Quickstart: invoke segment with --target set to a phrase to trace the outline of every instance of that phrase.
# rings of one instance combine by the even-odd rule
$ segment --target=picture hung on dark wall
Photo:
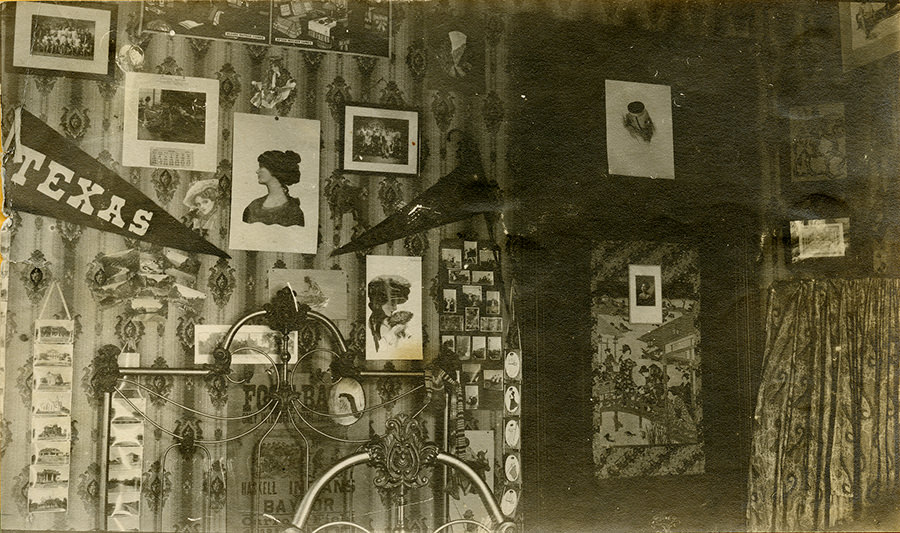
[[[790,221],[790,255],[792,263],[810,259],[844,257],[847,252],[850,242],[849,234],[850,218],[837,218],[835,219],[801,220]]]
[[[478,17],[440,15],[431,26],[427,36],[427,44],[429,52],[429,78],[433,87],[447,88],[465,94],[482,94],[485,90],[485,39],[482,21]],[[436,67],[430,68],[432,64]]]
[[[125,75],[125,107],[123,141],[123,165],[128,166],[177,169],[195,171],[214,172],[218,163],[216,138],[218,131],[218,81],[213,79],[161,75],[131,72]]]
[[[695,247],[677,243],[607,241],[599,243],[593,254],[591,282],[593,327],[591,337],[593,355],[592,370],[593,423],[593,451],[596,476],[602,478],[702,473],[705,463],[701,434],[700,330],[697,323],[700,311],[698,253]],[[654,310],[658,304],[662,315],[651,323],[633,320],[632,310]],[[660,260],[665,267],[628,264]]]
[[[629,292],[630,296],[629,319],[631,323],[652,324],[661,324],[663,320],[661,267],[657,265],[629,265]]]
[[[39,2],[13,2],[15,30],[10,32],[11,46],[7,53],[7,66],[13,70],[31,74],[58,75],[98,79],[111,79],[115,73],[116,31],[117,7],[113,4],[94,2],[85,2],[74,5],[64,5]]]
[[[611,80],[606,80],[606,138],[609,174],[616,175],[669,179],[675,179],[671,90],[669,86]]]
[[[274,0],[271,29],[271,44],[309,49],[328,50],[362,55],[386,57],[390,55],[391,2],[385,1],[361,0],[314,1]]]
[[[837,103],[809,106],[790,107],[791,163],[791,175],[793,181],[817,181],[842,179],[847,177],[846,146],[844,104]]]
[[[343,170],[364,173],[416,175],[418,171],[419,145],[419,116],[418,111],[346,105],[344,117]]]
[[[315,253],[317,249],[318,229],[320,122],[315,120],[234,113],[234,136],[242,141],[234,145],[231,216],[230,247],[235,249],[303,253]]]
[[[366,293],[367,297],[366,360],[419,360],[423,358],[422,321],[422,261],[420,257],[380,256],[366,256]]]
[[[272,5],[270,1],[241,0],[230,0],[223,2],[175,2],[164,0],[144,0],[141,23],[142,30],[175,35],[253,43],[269,43],[269,27]]]
[[[844,71],[850,70],[900,50],[900,6],[895,2],[841,2],[839,6],[841,33],[841,45]]]

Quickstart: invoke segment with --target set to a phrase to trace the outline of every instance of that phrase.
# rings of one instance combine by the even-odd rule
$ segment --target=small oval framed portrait
[[[503,514],[509,517],[513,516],[517,507],[518,501],[518,494],[516,490],[512,489],[508,489],[502,496],[500,504],[501,510]]]
[[[520,473],[520,462],[517,454],[511,454],[506,457],[504,464],[504,470],[507,480],[511,482],[515,482],[518,481]]]
[[[351,378],[344,377],[333,386],[331,388],[329,396],[329,413],[333,415],[332,419],[336,424],[347,426],[356,422],[361,416],[360,411],[365,410],[365,397],[363,389],[359,382]]]
[[[507,377],[511,379],[518,379],[521,371],[521,359],[518,351],[511,350],[505,355],[504,366]]]
[[[518,419],[509,419],[505,425],[504,436],[505,442],[508,447],[515,448],[519,447],[520,437],[520,425]]]
[[[504,396],[504,400],[507,413],[512,414],[518,413],[520,409],[520,393],[518,387],[514,386],[511,386],[506,389]]]

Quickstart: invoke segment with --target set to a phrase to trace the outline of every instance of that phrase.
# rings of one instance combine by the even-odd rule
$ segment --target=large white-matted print
[[[671,90],[669,86],[610,80],[606,80],[606,123],[608,164],[610,174],[665,179],[675,179]]]
[[[420,257],[367,256],[366,263],[366,360],[390,360],[395,359],[414,360],[423,359],[422,340],[422,262]]]

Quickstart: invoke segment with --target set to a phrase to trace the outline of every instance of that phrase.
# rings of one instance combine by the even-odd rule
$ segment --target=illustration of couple
[[[413,317],[413,313],[405,310],[397,310],[398,306],[407,302],[411,288],[410,282],[403,277],[387,275],[381,275],[372,279],[367,285],[368,299],[368,306],[372,312],[367,323],[373,338],[376,353],[386,346],[395,348],[401,340],[410,336],[406,330]]]

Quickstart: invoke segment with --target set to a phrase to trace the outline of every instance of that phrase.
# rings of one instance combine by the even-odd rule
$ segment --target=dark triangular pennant
[[[443,177],[401,209],[347,244],[332,252],[331,256],[363,250],[421,232],[425,230],[465,219],[478,214],[484,214],[488,219],[488,226],[492,226],[492,215],[500,211],[500,194],[496,182],[487,179],[479,162],[477,154],[473,154],[447,175]]]
[[[229,258],[229,255],[204,239],[165,211],[139,190],[65,138],[26,110],[17,109],[14,145],[15,154],[6,163],[3,175],[5,207],[16,210],[51,217],[171,248]]]

